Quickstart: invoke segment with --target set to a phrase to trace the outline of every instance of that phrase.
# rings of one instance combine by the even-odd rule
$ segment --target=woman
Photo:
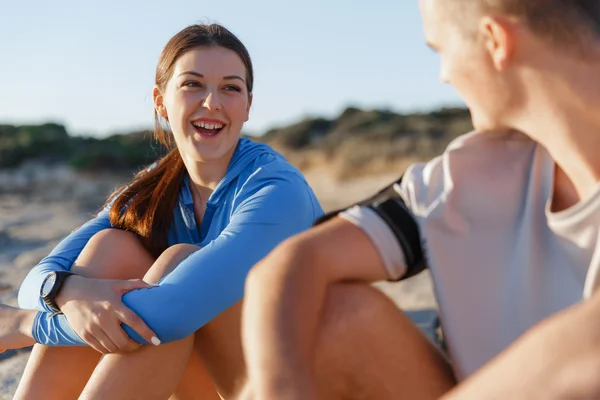
[[[67,237],[27,276],[19,293],[19,306],[37,311],[0,308],[0,349],[36,343],[18,390],[16,398],[75,399],[82,393],[85,398],[166,398],[174,392],[181,398],[218,398],[214,386],[225,399],[233,396],[245,373],[240,341],[240,306],[246,274],[250,267],[284,239],[309,227],[323,213],[312,191],[300,173],[269,147],[240,138],[241,127],[247,119],[252,101],[253,69],[247,50],[235,36],[221,25],[191,25],[175,35],[166,45],[158,61],[154,91],[156,137],[171,151],[110,197],[103,212]],[[127,353],[139,344],[158,343]]]
[[[244,347],[250,375],[245,398],[272,399],[355,399],[600,399],[600,319],[600,139],[600,2],[584,0],[420,0],[426,42],[440,54],[442,80],[453,85],[468,104],[476,131],[456,139],[439,158],[409,167],[402,179],[377,195],[279,246],[249,274],[244,307]],[[444,359],[393,304],[367,284],[373,281],[406,279],[423,269],[425,262],[432,275],[451,363]]]

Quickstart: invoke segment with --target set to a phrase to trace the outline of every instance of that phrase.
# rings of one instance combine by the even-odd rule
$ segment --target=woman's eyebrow
[[[196,76],[200,78],[204,78],[204,75],[200,73],[193,71],[183,71],[185,72],[181,72],[178,76],[187,75],[185,74]],[[236,79],[241,81],[245,84],[245,80],[241,77],[237,75],[229,75],[222,78],[225,80],[232,80]]]

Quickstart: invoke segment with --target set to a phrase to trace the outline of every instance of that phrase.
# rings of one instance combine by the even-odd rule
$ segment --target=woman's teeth
[[[204,122],[200,121],[202,122],[192,122],[192,124],[196,129],[197,131],[203,135],[208,136],[213,136],[217,135],[224,126],[223,124],[217,123],[210,123]]]
[[[206,123],[201,121],[201,122],[192,123],[195,127],[199,128],[210,129],[221,129],[223,126],[223,124],[217,123]]]

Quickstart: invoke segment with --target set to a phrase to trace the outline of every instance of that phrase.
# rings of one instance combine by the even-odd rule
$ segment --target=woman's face
[[[168,120],[177,146],[185,162],[218,162],[229,163],[237,145],[244,122],[248,120],[252,96],[247,90],[245,65],[241,59],[234,51],[221,47],[197,47],[183,54],[175,63],[172,74],[163,91],[156,86],[153,93],[155,105],[159,115]]]

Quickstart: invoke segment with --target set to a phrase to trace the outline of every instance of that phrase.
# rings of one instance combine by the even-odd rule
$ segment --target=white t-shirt
[[[516,132],[504,133],[470,133],[455,140],[442,155],[427,163],[413,165],[406,172],[402,180],[394,186],[395,192],[417,221],[426,265],[431,271],[445,338],[458,378],[463,379],[478,369],[541,320],[583,299],[599,284],[600,256],[599,230],[600,226],[600,183],[592,196],[565,211],[554,213],[550,211],[555,164],[545,149],[524,135]],[[400,246],[389,219],[363,205],[344,211],[339,215],[362,227],[378,247],[391,279],[403,279],[407,270],[407,245]]]

